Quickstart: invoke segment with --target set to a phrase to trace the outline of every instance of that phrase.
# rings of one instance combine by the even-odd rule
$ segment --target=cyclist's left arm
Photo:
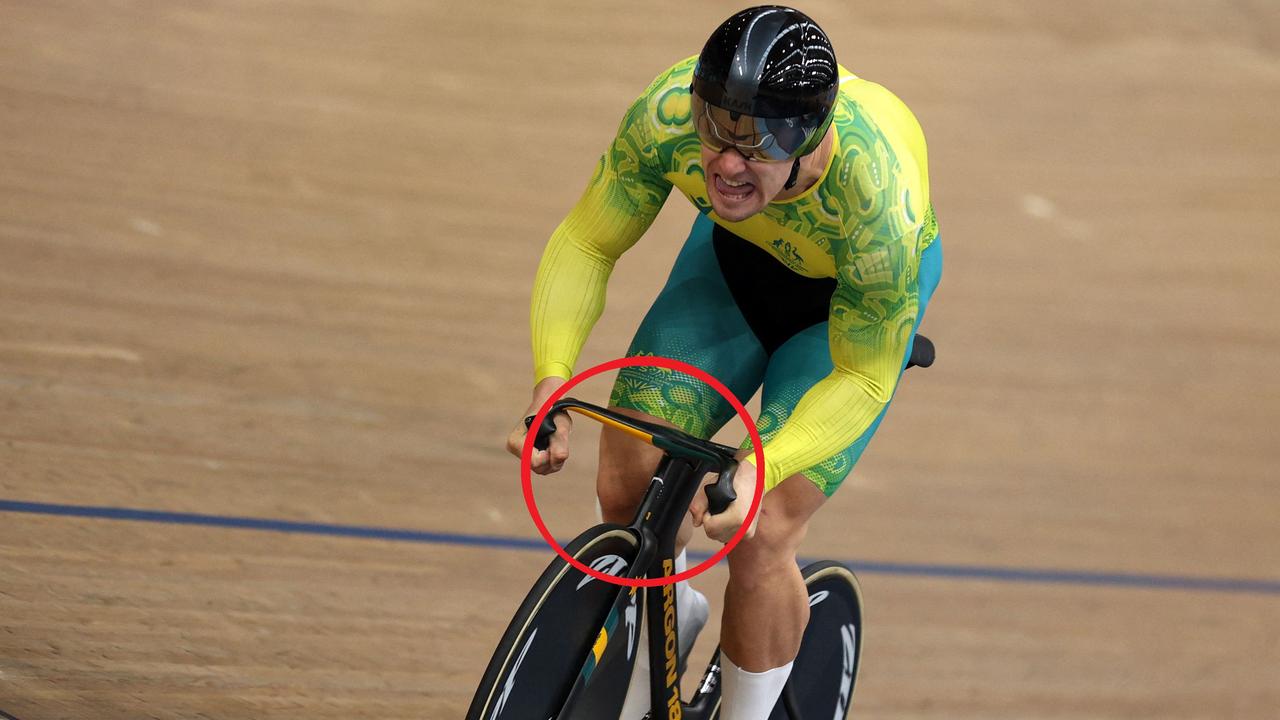
[[[893,396],[918,311],[918,293],[914,277],[918,227],[910,227],[904,235],[901,227],[886,222],[876,230],[850,240],[837,259],[837,288],[832,298],[829,325],[829,340],[834,370],[804,395],[783,428],[764,447],[767,491],[786,478],[823,461],[854,443],[871,425]]]

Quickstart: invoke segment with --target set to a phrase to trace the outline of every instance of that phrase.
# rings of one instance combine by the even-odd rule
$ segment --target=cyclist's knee
[[[779,570],[795,566],[797,549],[807,530],[807,520],[793,518],[766,505],[761,511],[761,516],[754,535],[742,541],[729,555],[730,569],[733,573],[746,572],[749,576],[766,577]]]
[[[630,521],[643,495],[643,488],[637,488],[636,473],[620,466],[616,466],[607,470],[602,467],[597,478],[597,493],[604,521],[623,524]]]
[[[825,500],[825,496],[804,475],[794,475],[765,496],[761,504],[759,521],[754,536],[741,542],[729,556],[731,572],[739,569],[754,574],[771,572],[788,566],[795,567],[796,552],[806,533],[809,520]]]
[[[612,452],[602,443],[597,479],[597,494],[604,519],[609,522],[626,523],[630,521],[651,479],[653,468],[646,453],[636,453],[634,448],[628,448],[619,452]]]
[[[750,539],[745,539],[730,553],[729,558],[731,572],[745,570],[753,574],[772,571],[781,567],[794,566],[798,547],[805,534],[807,523],[790,524],[778,521],[767,512],[763,512],[755,533]]]
[[[686,547],[692,538],[693,532],[692,518],[690,514],[686,513],[678,531],[676,541],[676,547],[678,552]]]
[[[625,523],[630,521],[649,483],[655,468],[662,455],[662,451],[616,430],[606,427],[601,434],[597,481],[597,493],[604,518],[610,522]],[[620,413],[650,422],[669,424],[640,412],[624,408],[612,408]]]

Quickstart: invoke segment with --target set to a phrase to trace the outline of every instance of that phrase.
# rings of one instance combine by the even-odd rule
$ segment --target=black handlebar
[[[566,397],[551,406],[535,432],[533,446],[540,451],[549,448],[551,435],[556,431],[554,420],[556,414],[572,410],[639,438],[662,450],[671,456],[700,463],[706,472],[718,472],[719,476],[716,482],[707,486],[705,490],[708,500],[708,511],[713,515],[722,513],[738,497],[731,483],[739,464],[736,458],[737,449],[708,440],[701,439],[680,430],[633,418],[603,407]],[[526,428],[531,428],[535,415],[525,418]]]
[[[550,444],[551,435],[557,430],[554,421],[554,417],[556,414],[554,406],[544,417],[542,422],[539,428],[535,434],[533,445],[535,449],[542,451],[547,450]],[[537,415],[532,415],[525,418],[524,422],[527,430],[531,426]]]
[[[546,450],[556,429],[554,415],[572,410],[640,438],[664,451],[671,456],[701,463],[704,472],[718,472],[719,476],[716,482],[706,487],[709,511],[712,515],[722,513],[737,497],[731,481],[739,465],[736,457],[737,449],[693,436],[680,430],[633,418],[602,407],[571,398],[566,398],[552,404],[535,434],[533,444],[537,450]],[[930,367],[936,358],[934,345],[926,336],[916,334],[907,367]],[[530,428],[536,415],[525,418],[526,428]]]
[[[733,486],[732,480],[739,463],[735,460],[730,465],[721,471],[716,482],[705,487],[705,491],[708,501],[708,512],[712,515],[722,514],[737,498],[736,491]]]
[[[914,339],[907,367],[916,367],[927,368],[931,366],[935,360],[936,354],[934,343],[923,335],[917,334]]]

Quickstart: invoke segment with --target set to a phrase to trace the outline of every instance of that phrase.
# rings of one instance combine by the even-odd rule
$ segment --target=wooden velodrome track
[[[535,539],[502,438],[528,400],[527,295],[544,240],[578,195],[626,105],[667,64],[692,53],[735,4],[692,3],[20,2],[0,2],[0,704],[0,715],[27,720],[74,718],[460,718],[495,640],[550,551],[497,538]],[[933,190],[946,244],[946,272],[924,327],[940,347],[935,368],[909,373],[887,422],[854,476],[816,518],[803,552],[860,566],[870,621],[853,718],[1280,718],[1280,329],[1275,279],[1280,269],[1280,11],[1272,1],[935,2],[809,2],[848,68],[891,87],[918,113],[930,141]],[[618,265],[608,312],[589,342],[581,368],[619,355],[669,267],[694,211],[676,195],[648,237]],[[595,429],[580,421],[571,468],[536,485],[543,515],[561,538],[590,523]],[[317,525],[228,528],[222,517]],[[695,583],[718,598],[725,572],[717,567]],[[341,537],[353,525],[419,534]],[[111,520],[103,508],[173,513]],[[584,399],[606,399],[603,379],[580,389]],[[714,646],[714,619],[697,652]]]

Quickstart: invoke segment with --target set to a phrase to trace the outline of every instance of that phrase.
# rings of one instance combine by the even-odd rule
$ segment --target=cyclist
[[[630,107],[584,194],[549,240],[536,276],[530,313],[536,376],[530,415],[572,374],[579,351],[603,309],[606,284],[615,262],[646,230],[675,186],[701,211],[664,287],[641,324],[627,354],[677,358],[707,371],[744,399],[764,385],[760,418],[766,494],[750,535],[731,554],[722,621],[722,717],[728,720],[766,719],[791,670],[808,616],[808,601],[794,555],[810,518],[852,470],[890,403],[922,315],[941,274],[941,247],[930,201],[924,137],[911,111],[888,90],[839,67],[827,35],[806,15],[789,7],[761,6],[738,12],[718,27],[698,56],[681,61],[662,73]],[[711,388],[683,373],[639,366],[619,372],[609,404],[635,416],[708,438],[733,417],[731,406]],[[627,523],[649,481],[660,452],[613,431],[602,435],[597,494],[606,521]],[[748,457],[733,480],[739,499],[720,515],[707,516],[705,496],[698,494],[680,537],[682,547],[696,525],[723,543],[741,527],[756,485],[756,469]],[[686,653],[707,615],[705,598],[684,583],[677,590],[682,651]],[[557,472],[568,457],[570,420],[558,415],[550,449],[531,458],[536,473]],[[646,658],[641,659],[621,718],[640,718],[648,709]],[[508,439],[508,449],[519,455],[526,429],[520,422]]]

